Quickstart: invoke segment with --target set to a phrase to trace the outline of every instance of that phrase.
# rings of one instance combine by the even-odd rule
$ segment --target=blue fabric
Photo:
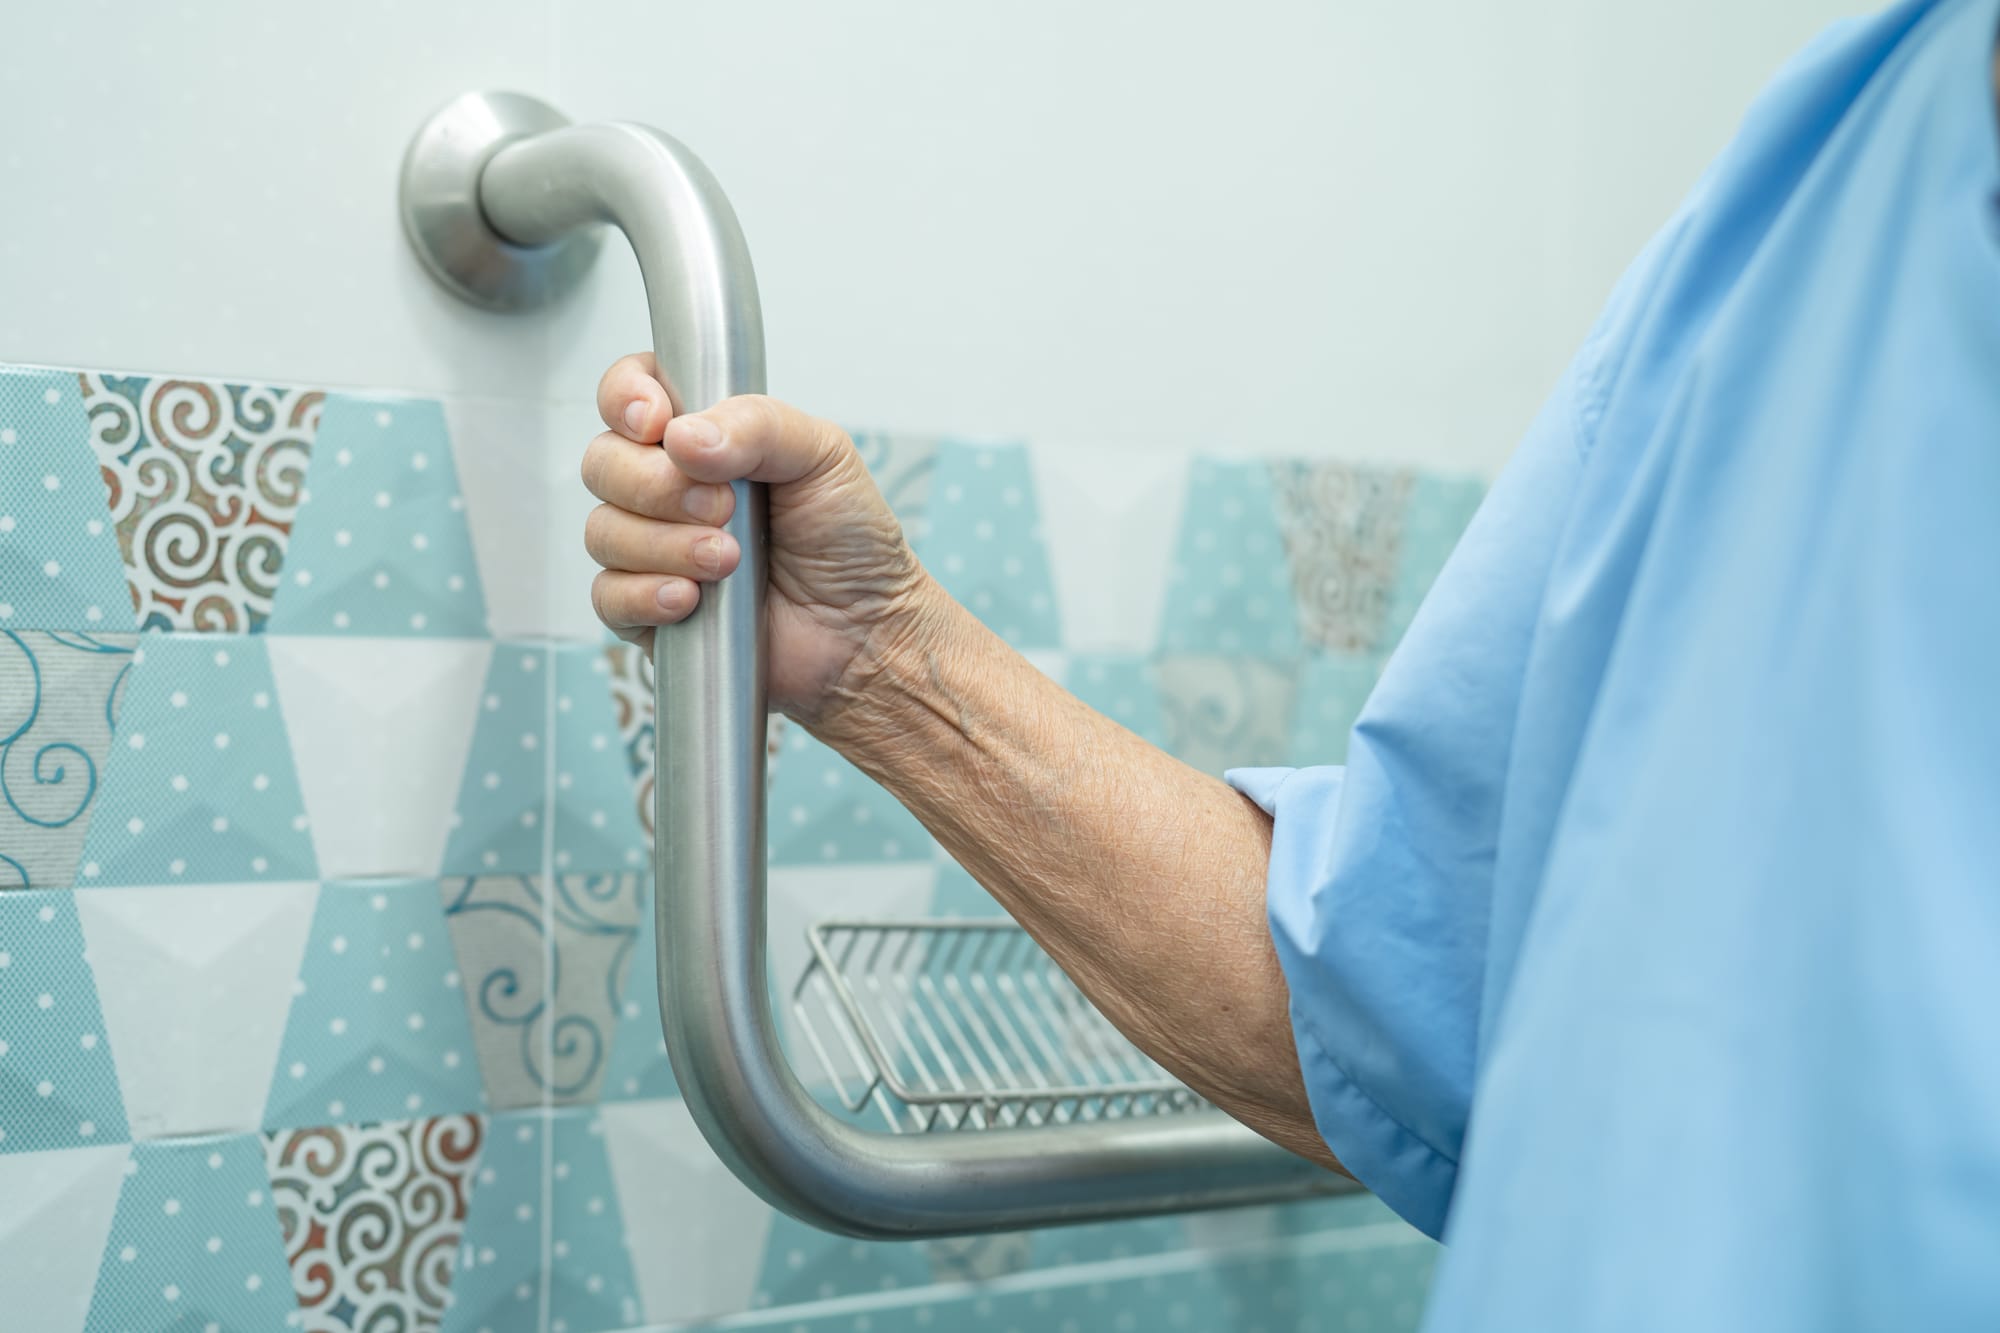
[[[1449,1242],[1428,1318],[1431,1330],[1974,1328],[2000,1320],[2000,712],[2000,164],[1991,76],[1996,0],[1912,4],[1835,29],[1787,66],[1679,214],[1632,269],[1441,576],[1354,728],[1346,769],[1242,770],[1231,779],[1275,816],[1269,910],[1319,1128],[1344,1163],[1406,1218]]]

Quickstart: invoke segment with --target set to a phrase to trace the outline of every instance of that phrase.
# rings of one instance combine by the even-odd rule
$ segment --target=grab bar
[[[771,1204],[815,1226],[867,1239],[947,1235],[1295,1199],[1355,1188],[1186,1096],[1181,1114],[1051,1117],[965,1132],[892,1134],[865,1129],[819,1104],[787,1061],[774,1024],[766,975],[765,781],[765,499],[762,486],[738,483],[730,529],[743,553],[735,575],[707,588],[694,615],[656,636],[657,773],[656,918],[665,1038],[682,1097],[707,1141],[742,1181]],[[521,310],[554,298],[580,279],[595,256],[599,223],[618,227],[633,245],[648,297],[655,353],[678,410],[695,410],[766,387],[760,308],[746,243],[721,187],[691,152],[661,132],[631,124],[570,125],[550,107],[517,93],[473,93],[452,101],[422,127],[404,159],[400,195],[406,234],[433,276],[464,298],[498,310]]]

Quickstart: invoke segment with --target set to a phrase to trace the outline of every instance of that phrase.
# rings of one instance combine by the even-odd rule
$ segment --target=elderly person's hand
[[[830,702],[850,692],[943,594],[927,578],[848,436],[837,427],[770,398],[745,395],[676,419],[651,353],[623,357],[602,376],[597,397],[600,414],[609,429],[590,442],[581,467],[586,487],[603,502],[586,522],[585,547],[603,569],[592,586],[595,611],[622,638],[649,645],[655,627],[680,621],[695,608],[703,585],[731,574],[741,557],[733,537],[718,530],[733,512],[732,480],[745,479],[770,485],[770,694],[773,707],[805,722],[818,721]]]
[[[587,486],[603,501],[586,526],[587,549],[605,568],[593,587],[597,614],[616,632],[641,644],[694,609],[704,584],[730,576],[741,556],[719,527],[731,514],[730,482],[744,478],[769,484],[770,699],[890,790],[1035,937],[1128,1037],[1221,1107],[1280,1144],[1331,1167],[1337,1165],[1313,1125],[1288,1020],[1288,994],[1265,921],[1264,880],[1270,854],[1270,818],[1216,779],[1189,768],[1088,708],[1020,657],[953,601],[924,572],[848,437],[836,427],[765,397],[740,397],[676,419],[650,355],[618,361],[599,385],[599,412],[611,429],[591,442],[582,468]]]

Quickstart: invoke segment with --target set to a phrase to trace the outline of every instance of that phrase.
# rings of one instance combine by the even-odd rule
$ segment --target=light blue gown
[[[1787,66],[1681,211],[1636,263],[1463,540],[1357,724],[1346,769],[1239,770],[1231,781],[1276,816],[1269,917],[1291,990],[1296,1038],[1320,1131],[1356,1175],[1412,1223],[1448,1241],[1428,1317],[1431,1331],[2000,1329],[2000,212],[2000,150],[1991,77],[1997,0],[1942,0],[1837,27]]]

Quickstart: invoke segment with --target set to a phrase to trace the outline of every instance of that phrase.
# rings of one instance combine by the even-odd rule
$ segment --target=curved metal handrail
[[[706,1139],[741,1180],[776,1207],[819,1227],[862,1237],[896,1238],[961,1233],[1293,1199],[1353,1187],[1216,1112],[1128,1118],[966,1134],[902,1136],[865,1130],[836,1116],[810,1096],[781,1050],[766,980],[765,768],[765,506],[762,486],[740,483],[729,529],[743,552],[737,573],[708,589],[690,619],[656,636],[657,743],[656,914],[665,1038],[683,1098]],[[588,266],[585,236],[595,223],[615,226],[631,240],[646,286],[656,355],[678,405],[693,411],[766,386],[759,302],[745,239],[719,184],[691,152],[659,131],[628,124],[568,126],[541,104],[509,94],[472,94],[442,111],[414,143],[404,171],[405,224],[429,267],[463,296],[509,308],[541,301]]]

